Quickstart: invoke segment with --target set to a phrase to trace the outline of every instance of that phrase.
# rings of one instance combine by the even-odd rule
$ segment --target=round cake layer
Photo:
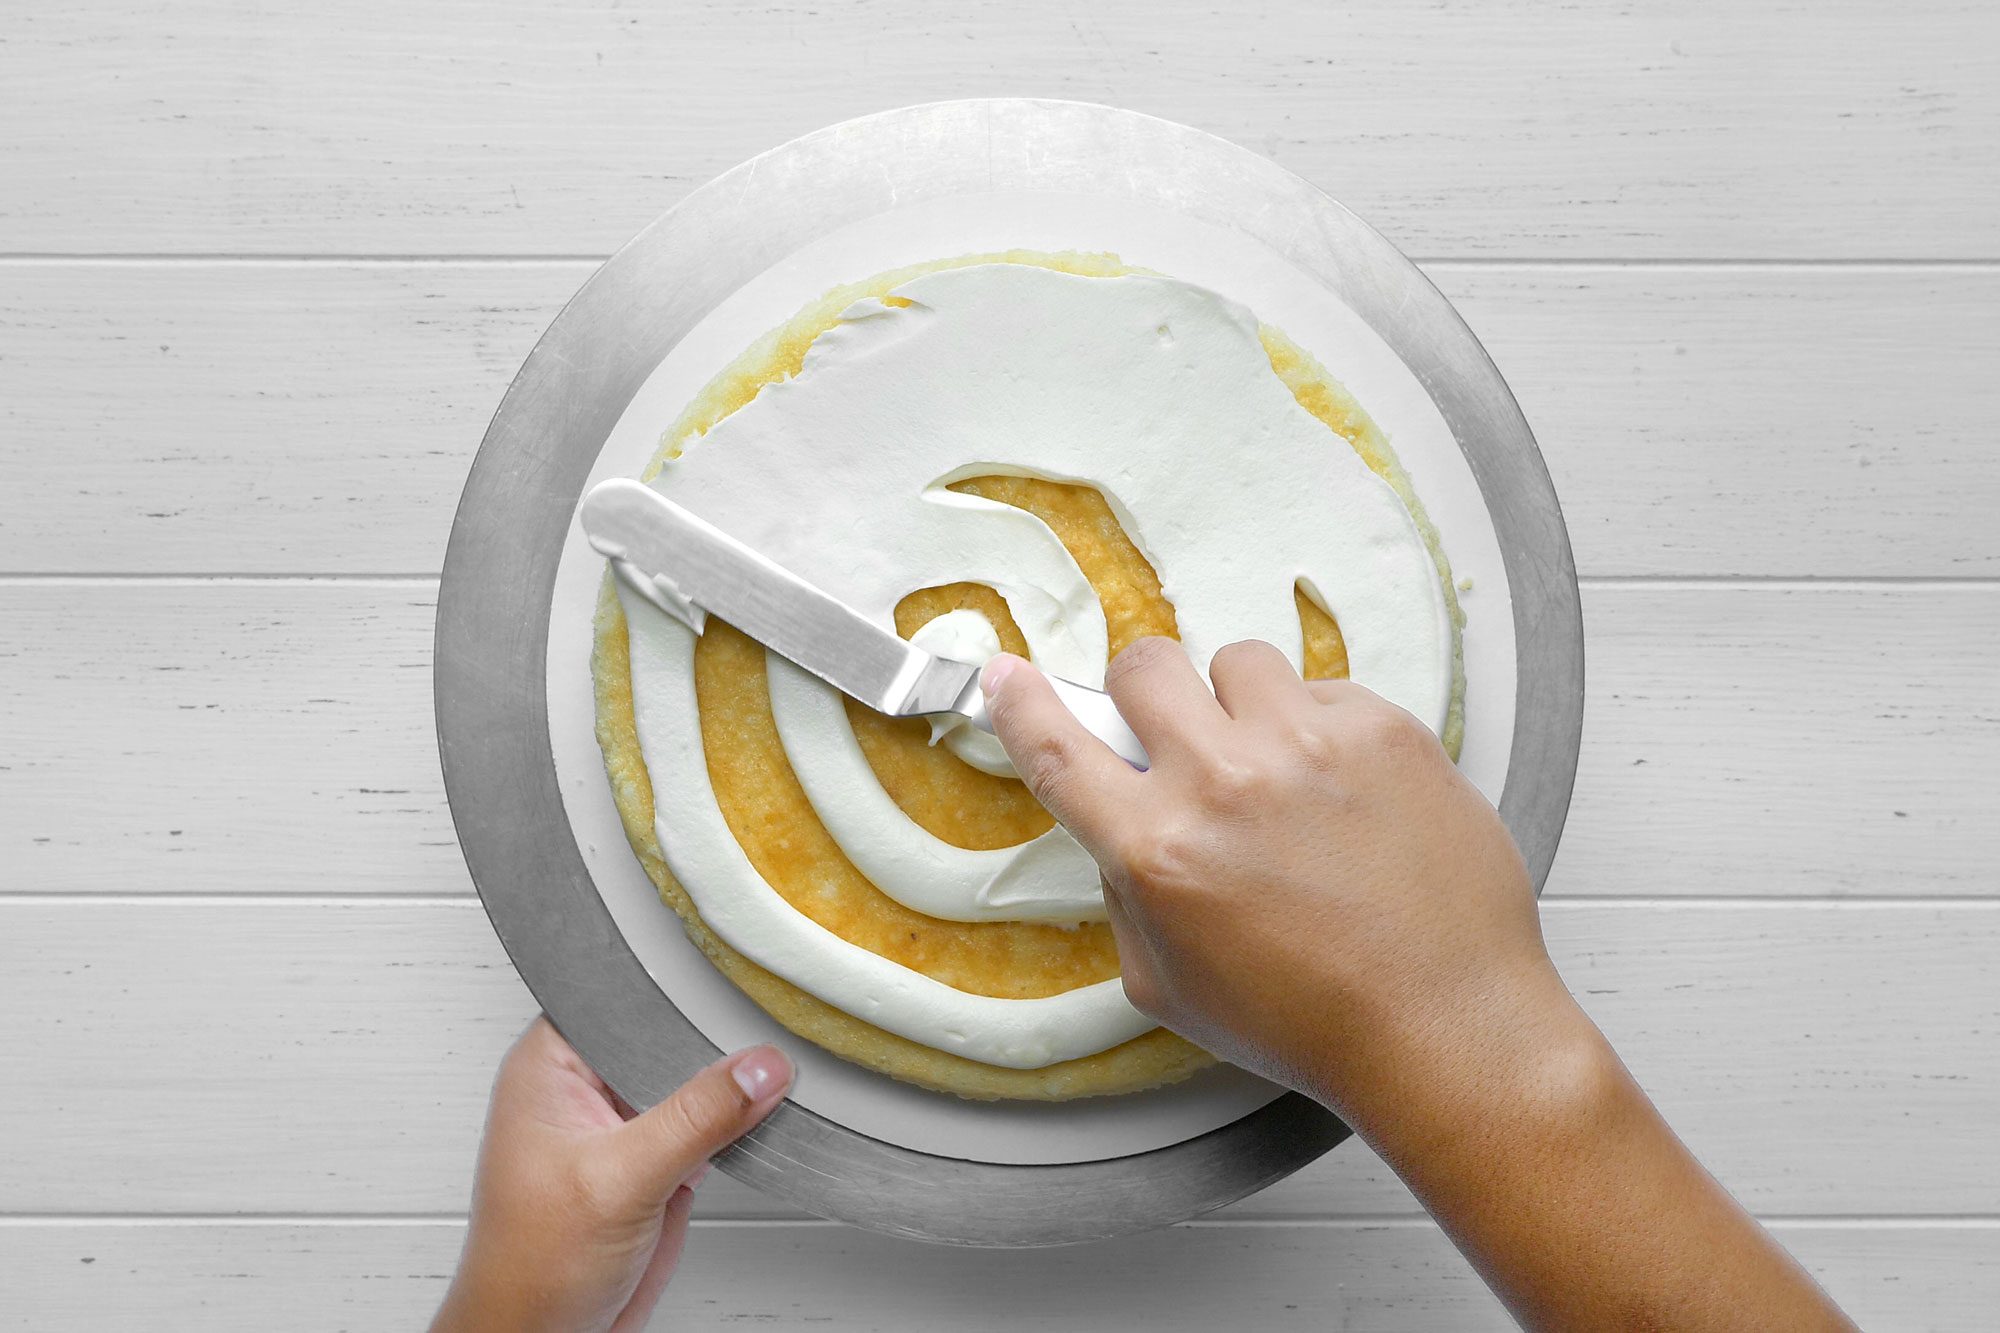
[[[916,912],[878,891],[831,840],[795,776],[774,723],[762,651],[719,624],[694,649],[693,670],[708,785],[731,835],[762,879],[797,912],[853,945],[966,995],[1020,1000],[1057,996],[1115,978],[1116,959],[1107,928],[1094,922],[1064,927],[1036,921],[947,921]],[[1208,1058],[1168,1033],[1153,1031],[1093,1053],[1032,1068],[1005,1068],[896,1035],[836,1008],[754,962],[716,936],[660,857],[651,782],[633,724],[630,661],[623,610],[606,588],[595,659],[601,741],[629,836],[653,878],[706,953],[741,987],[790,1029],[868,1067],[965,1096],[1059,1098],[1128,1090],[1183,1076]],[[1009,847],[1049,832],[1049,819],[1015,781],[982,773],[930,744],[923,722],[883,718],[849,702],[844,711],[873,777],[912,824],[952,847],[979,850]],[[1102,605],[1108,652],[1145,633],[1176,633],[1175,616],[1152,569],[1099,491],[1009,474],[954,482],[953,491],[1033,513],[1059,539]],[[863,294],[885,294],[913,275],[907,270],[832,294],[751,350],[707,389],[668,435],[669,452],[799,368],[811,343]],[[1260,333],[1272,368],[1301,405],[1350,443],[1423,519],[1386,445],[1364,415],[1309,359],[1267,328]],[[1005,600],[984,584],[959,582],[910,592],[895,607],[896,626],[906,636],[945,611],[973,609],[986,617],[1014,652],[1027,646]],[[1291,590],[1307,675],[1345,675],[1345,645],[1332,618],[1298,588]],[[956,262],[1031,262],[1105,276],[1121,271],[1111,259],[1014,255]],[[1455,744],[1459,711],[1456,688],[1442,728]],[[1430,551],[1447,598],[1450,586],[1433,538]],[[659,827],[672,837],[673,801]]]

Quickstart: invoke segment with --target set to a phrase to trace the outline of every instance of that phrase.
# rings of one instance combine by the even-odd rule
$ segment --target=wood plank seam
[[[386,1227],[465,1224],[465,1213],[209,1213],[164,1211],[159,1213],[127,1212],[30,1213],[0,1211],[0,1228],[115,1226],[143,1227],[164,1226],[265,1226]],[[1753,1213],[1760,1225],[1827,1229],[2000,1230],[2000,1214],[1940,1214],[1936,1215],[1771,1213]],[[1191,1229],[1244,1230],[1316,1227],[1339,1229],[1435,1226],[1428,1213],[1406,1213],[1196,1218],[1173,1225]],[[692,1224],[716,1228],[772,1226],[842,1228],[845,1224],[830,1220],[795,1216],[706,1218],[696,1215]]]
[[[120,904],[130,906],[171,903],[181,906],[267,908],[298,905],[459,907],[477,903],[477,893],[469,887],[463,894],[416,894],[392,892],[319,892],[310,894],[208,893],[168,888],[141,895],[117,895],[85,890],[41,890],[22,892],[0,890],[0,905]],[[1908,896],[1886,894],[1810,893],[1645,896],[1552,889],[1540,899],[1544,906],[1616,904],[1633,908],[1697,907],[1715,909],[1796,904],[1849,908],[1923,907],[1937,909],[2000,904],[2000,889],[1952,895]]]
[[[568,265],[591,269],[609,259],[609,254],[563,253],[380,253],[332,251],[264,254],[251,252],[21,251],[0,253],[0,265],[163,265],[184,264],[410,266],[437,265],[493,266],[526,265]],[[1988,270],[2000,267],[2000,257],[1964,257],[1878,256],[1821,258],[1772,256],[1709,257],[1581,256],[1532,255],[1488,256],[1459,253],[1407,256],[1424,268],[1588,270],[1595,268],[1699,271],[1721,269],[1792,270]]]
[[[0,571],[0,587],[99,586],[151,585],[177,587],[229,586],[234,585],[399,587],[434,591],[440,582],[437,574],[422,572],[199,571]],[[1795,575],[1741,575],[1662,574],[1658,575],[1582,575],[1577,582],[1584,591],[1600,589],[1814,591],[1855,591],[1905,588],[1913,590],[1944,589],[1992,590],[2000,587],[2000,578],[1981,575],[1910,575],[1802,577]]]

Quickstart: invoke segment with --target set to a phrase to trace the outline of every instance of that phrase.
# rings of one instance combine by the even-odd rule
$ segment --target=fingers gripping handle
[[[1125,722],[1108,694],[1053,676],[1044,676],[1064,705],[1089,732],[1135,768],[1145,772],[1149,767],[1149,758],[1143,746]],[[983,694],[974,686],[960,709],[974,726],[991,733],[993,728]]]
[[[1143,746],[1121,716],[1109,695],[1056,677],[1047,677],[1058,697],[1087,730],[1141,772],[1149,768],[1149,758]]]

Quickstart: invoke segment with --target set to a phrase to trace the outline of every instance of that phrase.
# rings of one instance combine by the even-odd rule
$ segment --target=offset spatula
[[[979,665],[941,657],[914,646],[634,479],[610,479],[597,485],[585,496],[580,515],[588,539],[634,590],[699,633],[710,611],[792,662],[877,711],[894,716],[958,715],[984,731],[992,732],[979,684]],[[1140,770],[1149,766],[1146,753],[1106,693],[1063,679],[1047,677],[1058,695],[1087,730]]]

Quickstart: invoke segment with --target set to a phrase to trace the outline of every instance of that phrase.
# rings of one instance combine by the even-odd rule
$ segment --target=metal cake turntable
[[[651,1105],[743,1033],[720,1031],[682,985],[715,985],[705,966],[646,939],[678,933],[666,907],[604,881],[637,872],[628,848],[593,825],[587,706],[571,682],[589,648],[564,552],[574,549],[574,511],[593,472],[638,469],[610,445],[634,432],[625,419],[663,367],[705,339],[731,353],[825,288],[905,262],[1011,245],[1104,250],[1237,296],[1318,355],[1390,432],[1441,528],[1458,573],[1476,575],[1467,605],[1468,771],[1497,801],[1539,887],[1557,849],[1577,760],[1583,705],[1582,618],[1566,529],[1534,437],[1499,373],[1449,302],[1387,241],[1308,182],[1224,140],[1129,111],[1071,103],[1006,98],[908,107],[831,127],[769,151],[692,193],[602,266],[554,321],[507,392],[469,474],[447,551],[436,626],[436,709],[446,785],[463,850],[489,916],[526,983],[567,1038],[630,1104]],[[1119,1098],[1033,1122],[912,1090],[849,1067],[814,1079],[717,1163],[732,1176],[820,1215],[908,1237],[969,1244],[1048,1245],[1102,1238],[1178,1221],[1243,1197],[1311,1162],[1348,1133],[1331,1114],[1297,1093],[1166,1106],[1131,1135],[1118,1128]]]

